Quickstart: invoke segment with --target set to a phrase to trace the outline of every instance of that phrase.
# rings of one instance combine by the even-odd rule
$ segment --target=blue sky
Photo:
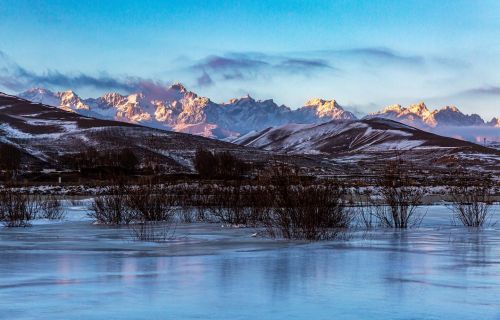
[[[467,113],[478,113],[487,118],[500,115],[500,1],[410,1],[298,1],[294,0],[258,1],[126,1],[47,1],[0,0],[0,90],[15,93],[33,86],[41,86],[56,90],[73,89],[83,96],[94,96],[107,91],[135,91],[150,83],[162,85],[177,81],[184,83],[189,89],[219,102],[248,93],[259,99],[273,98],[277,103],[297,108],[312,97],[333,98],[343,105],[363,114],[393,103],[407,104],[423,100],[431,107],[456,105]]]

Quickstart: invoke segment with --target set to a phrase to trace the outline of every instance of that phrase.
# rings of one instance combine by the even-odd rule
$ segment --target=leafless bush
[[[248,217],[248,223],[253,226],[258,226],[264,224],[272,211],[273,201],[273,196],[271,192],[271,188],[268,186],[263,186],[259,185],[251,188],[247,198],[247,202],[246,206],[249,208]]]
[[[108,187],[106,194],[97,196],[94,198],[89,208],[90,212],[87,214],[96,221],[103,224],[121,224],[123,223],[128,224],[133,219],[129,208],[127,205],[127,196],[129,192],[129,187],[122,185]]]
[[[176,200],[175,195],[169,193],[169,189],[162,185],[152,183],[148,183],[138,187],[130,192],[127,198],[127,204],[131,211],[134,220],[143,221],[162,221],[169,222],[173,218],[175,210]]]
[[[39,207],[40,217],[42,218],[54,220],[60,220],[64,219],[65,213],[64,215],[64,210],[62,206],[61,201],[51,194],[49,197],[39,199]]]
[[[17,193],[8,188],[0,191],[0,219],[5,227],[26,227],[31,226],[31,221],[36,218],[36,214],[38,210],[38,203],[33,195]]]
[[[490,209],[493,203],[493,181],[490,175],[486,175],[478,173],[473,174],[464,170],[459,170],[453,174],[454,180],[448,190],[451,199],[449,207],[453,213],[455,219],[461,222],[465,227],[474,227],[478,228],[483,226],[487,222],[489,218]]]
[[[223,223],[235,225],[246,225],[249,218],[249,207],[245,205],[243,198],[244,196],[244,187],[239,183],[214,188],[213,201],[209,209],[213,216],[219,221]]]
[[[276,180],[277,184],[273,186],[274,202],[274,209],[268,215],[266,224],[266,228],[270,236],[291,239],[320,240],[333,239],[345,234],[350,225],[353,217],[352,212],[346,205],[345,195],[347,190],[335,181],[330,181],[325,183],[308,185],[300,184],[291,184],[291,180],[281,178]]]
[[[269,186],[246,184],[239,180],[224,184],[211,189],[211,196],[208,203],[206,204],[206,208],[211,215],[216,221],[233,225],[256,226],[262,224],[271,208],[271,200],[269,192]]]
[[[417,208],[422,204],[422,200],[426,192],[425,188],[416,184],[416,182],[409,173],[410,167],[399,158],[388,164],[379,182],[381,202],[373,201],[374,215],[382,226],[393,228],[406,228],[416,226],[420,224],[425,214],[418,213]]]
[[[181,206],[178,211],[178,219],[183,223],[190,223],[194,222],[195,218],[195,214],[193,213],[193,209],[191,206],[181,205]]]
[[[368,229],[372,229],[375,225],[378,220],[375,214],[376,211],[373,202],[370,200],[372,196],[372,192],[366,192],[363,194],[360,193],[358,189],[353,194],[354,199],[353,200],[353,206],[358,218],[357,222],[361,224],[364,228]]]

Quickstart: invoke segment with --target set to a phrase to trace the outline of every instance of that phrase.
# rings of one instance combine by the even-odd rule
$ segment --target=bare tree
[[[423,198],[426,193],[425,188],[417,183],[416,179],[410,175],[411,166],[403,160],[401,156],[397,156],[395,160],[388,162],[384,172],[378,183],[382,203],[373,202],[375,211],[373,213],[383,227],[398,228],[406,228],[418,225],[422,221],[424,214],[418,213],[417,209],[422,203]]]
[[[469,172],[461,168],[452,173],[450,181],[451,185],[448,189],[451,204],[449,206],[455,218],[467,227],[474,227],[478,228],[483,226],[488,220],[491,207],[493,203],[494,184],[491,175],[485,174],[478,172]]]
[[[34,195],[24,194],[15,191],[11,188],[6,188],[0,191],[0,219],[5,227],[26,227],[31,226],[31,221],[36,218],[37,211],[39,210],[38,203]]]
[[[39,217],[47,219],[55,220],[59,220],[64,219],[64,210],[62,206],[61,201],[54,196],[50,195],[44,198],[40,197],[39,202],[40,213]]]
[[[105,194],[97,196],[94,198],[90,206],[88,215],[96,221],[103,224],[121,224],[123,223],[128,224],[133,219],[129,208],[127,205],[127,196],[129,192],[129,188],[123,184],[119,184],[108,187]]]
[[[266,222],[266,229],[270,236],[290,239],[321,240],[337,238],[346,233],[352,221],[352,212],[347,206],[347,196],[348,190],[335,180],[325,181],[317,181],[310,183],[309,179],[300,176],[296,170],[279,166],[275,168],[270,179],[270,185],[267,192],[274,196],[272,207],[268,214]]]
[[[174,216],[176,201],[176,196],[172,194],[170,189],[163,185],[151,182],[139,186],[130,192],[127,197],[127,205],[132,213],[133,219],[140,222],[149,221],[157,221],[170,222]]]

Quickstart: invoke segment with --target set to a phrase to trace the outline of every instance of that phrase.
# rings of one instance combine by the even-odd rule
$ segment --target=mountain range
[[[231,140],[251,132],[292,123],[310,124],[327,122],[333,120],[357,120],[356,116],[333,100],[311,99],[302,106],[295,109],[276,104],[273,100],[256,100],[249,96],[233,99],[223,103],[217,103],[188,90],[181,84],[177,83],[158,92],[152,93],[136,93],[125,95],[117,93],[107,93],[97,98],[82,99],[74,91],[54,92],[41,88],[34,88],[19,94],[19,96],[30,101],[42,103],[84,115],[102,119],[107,119],[139,124],[151,127],[198,135],[211,138]],[[422,102],[406,107],[399,105],[391,105],[378,112],[367,115],[363,119],[386,118],[439,134],[477,142],[500,140],[500,116],[486,123],[478,114],[466,115],[453,105],[432,111]]]
[[[140,158],[143,165],[154,163],[173,173],[193,172],[193,159],[196,149],[203,148],[216,151],[228,151],[246,162],[265,167],[271,161],[289,163],[317,174],[347,174],[359,171],[362,176],[368,170],[376,170],[397,152],[404,152],[412,161],[425,168],[444,168],[450,163],[468,163],[482,170],[497,170],[500,166],[500,151],[464,141],[437,135],[391,120],[378,118],[358,120],[352,119],[331,120],[316,124],[289,124],[250,132],[237,138],[231,143],[194,135],[163,130],[126,122],[84,116],[67,107],[54,107],[0,93],[0,145],[7,144],[23,151],[23,167],[51,168],[62,165],[67,157],[76,157],[90,149],[107,152],[129,149]],[[147,118],[146,113],[134,113],[134,102],[140,95],[130,95],[120,108],[108,107],[113,113],[142,120]],[[95,105],[84,104],[77,101],[74,106],[80,106],[80,112],[93,113],[92,107],[103,102],[97,99],[90,101]],[[306,114],[312,109],[316,117],[317,102],[313,102],[315,107],[311,109],[307,106],[299,112]],[[254,99],[244,98],[231,105],[236,106]],[[107,101],[124,99],[118,96],[106,95]],[[282,113],[289,115],[291,110],[281,107]],[[219,108],[206,100],[206,107]],[[177,118],[189,119],[180,112]],[[331,111],[331,106],[326,106],[324,110]],[[127,110],[127,102],[132,108]],[[202,118],[207,114],[201,113]],[[62,97],[69,98],[69,94]]]

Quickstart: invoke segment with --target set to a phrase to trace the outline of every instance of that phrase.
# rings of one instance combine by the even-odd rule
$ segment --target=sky
[[[204,0],[155,1],[15,0],[0,0],[0,90],[15,94],[31,87],[42,87],[54,90],[73,90],[83,97],[97,96],[110,91],[125,93],[139,91],[148,86],[166,86],[174,82],[181,82],[190,90],[219,102],[248,94],[257,99],[273,99],[277,103],[297,108],[313,97],[332,99],[360,115],[375,111],[389,104],[409,104],[424,101],[431,109],[454,104],[466,113],[477,113],[487,119],[500,116],[500,1],[476,0],[337,1],[333,0],[220,1]]]

